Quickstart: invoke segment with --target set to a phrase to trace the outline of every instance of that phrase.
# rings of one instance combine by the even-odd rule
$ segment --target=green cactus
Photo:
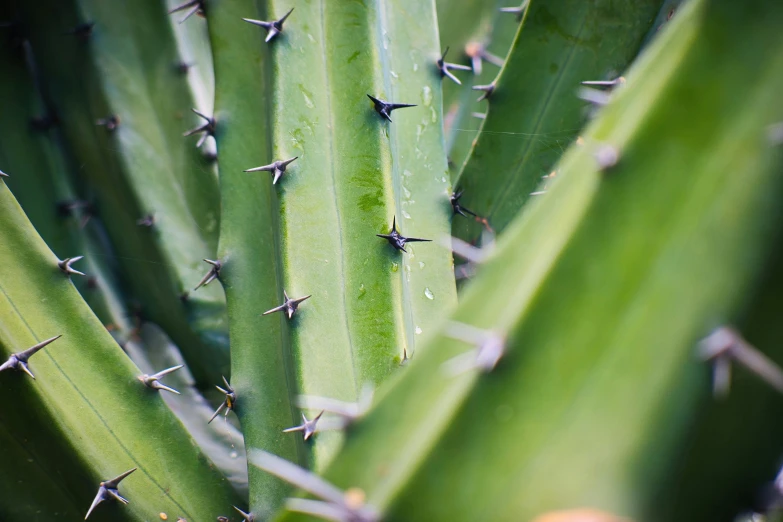
[[[768,509],[781,451],[777,430],[783,384],[777,318],[782,219],[775,196],[783,189],[783,5],[762,1],[699,0],[478,2],[471,0],[344,2],[304,0],[47,0],[33,4],[16,0],[0,5],[0,178],[0,396],[9,407],[0,408],[0,520],[300,520],[579,520],[589,512],[599,520],[727,520],[745,515],[759,495]],[[458,303],[452,251],[467,260],[457,276],[469,275]],[[625,81],[580,92],[580,82],[620,76]],[[722,402],[710,394],[725,391],[730,364],[736,381]],[[497,232],[497,240],[475,248],[481,230]],[[69,270],[66,257],[87,256]],[[471,116],[486,104],[486,118]]]

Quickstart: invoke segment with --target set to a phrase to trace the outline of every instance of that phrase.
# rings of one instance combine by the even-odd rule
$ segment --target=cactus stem
[[[221,267],[222,269],[222,263],[220,260],[216,260],[202,259],[206,262],[212,266],[208,273],[205,275],[194,289],[194,291],[202,287],[207,285],[214,280],[219,278]]]
[[[594,157],[600,169],[605,170],[609,169],[617,164],[620,158],[619,150],[610,145],[601,145],[594,153]]]
[[[299,304],[304,301],[311,297],[311,294],[300,298],[290,299],[285,291],[283,291],[285,299],[284,303],[265,312],[261,315],[267,315],[276,312],[280,311],[284,311],[286,315],[289,320],[293,317],[298,308]]]
[[[255,522],[256,518],[255,518],[254,514],[245,512],[236,506],[232,507],[238,512],[245,522]]]
[[[136,223],[138,226],[151,227],[154,225],[155,221],[155,215],[151,213],[144,216],[144,217],[137,220]]]
[[[494,80],[492,83],[485,85],[476,85],[472,87],[472,90],[483,91],[483,93],[477,100],[479,102],[490,98],[493,94],[496,88],[496,84]]]
[[[237,399],[237,395],[235,391],[224,376],[223,378],[226,388],[225,390],[219,386],[215,386],[219,391],[225,395],[224,400],[213,414],[208,423],[209,425],[225,408],[225,416],[227,416],[229,412],[234,409]]]
[[[112,498],[126,505],[130,502],[120,495],[118,489],[119,483],[132,473],[138,469],[134,468],[123,473],[115,478],[108,481],[100,482],[98,492],[91,505],[85,517],[86,521],[97,505],[104,501]]]
[[[267,29],[268,33],[265,42],[269,42],[283,31],[283,24],[293,11],[295,8],[291,8],[288,12],[279,19],[274,21],[265,21],[243,18],[244,21]]]
[[[187,10],[185,16],[177,23],[181,24],[183,23],[195,14],[202,16],[204,15],[204,7],[203,0],[189,0],[173,8],[168,11],[168,14],[172,14],[176,12]]]
[[[451,375],[458,375],[473,368],[475,368],[487,373],[494,369],[505,351],[505,341],[504,337],[494,332],[482,329],[462,323],[451,321],[447,325],[444,331],[445,335],[453,339],[462,341],[475,346],[475,351],[464,353],[450,359],[444,363],[444,369]]]
[[[29,369],[28,364],[30,357],[49,344],[60,338],[62,334],[56,336],[41,342],[19,353],[12,354],[7,361],[0,366],[0,372],[9,369],[13,369],[24,372],[34,379],[36,378]]]
[[[368,98],[372,100],[374,107],[375,111],[379,114],[385,119],[391,122],[390,113],[394,110],[402,108],[414,107],[417,105],[395,103],[387,102],[383,100],[379,99],[367,94]]]
[[[499,8],[499,12],[515,14],[518,22],[522,20],[525,11],[529,2],[528,0],[524,0],[520,6],[516,7],[505,7]]]
[[[114,115],[111,115],[106,118],[96,120],[96,125],[101,126],[105,126],[108,131],[113,131],[120,125],[120,120],[118,116]]]
[[[93,22],[85,22],[78,25],[67,31],[66,30],[66,34],[73,35],[80,39],[86,40],[91,36],[95,23]]]
[[[216,123],[215,119],[206,115],[194,108],[191,110],[205,121],[205,123],[182,134],[185,138],[195,134],[202,134],[197,143],[195,147],[199,148],[203,145],[208,136],[213,136],[215,131]]]
[[[454,215],[458,214],[466,218],[469,213],[471,216],[478,217],[477,214],[470,210],[460,204],[459,200],[463,195],[465,189],[454,192],[450,197],[450,201],[453,211]]]
[[[185,365],[179,365],[162,370],[152,375],[144,374],[138,376],[138,379],[146,386],[155,390],[164,390],[175,394],[180,395],[180,392],[159,382],[160,379],[169,374],[182,368]]]
[[[345,493],[319,476],[284,459],[260,449],[253,449],[248,452],[249,463],[325,501],[318,507],[325,508],[331,508],[328,512],[336,516],[326,519],[331,520],[366,522],[375,521],[379,519],[375,509],[359,500],[360,495],[355,494],[355,490],[350,490]],[[288,499],[289,510],[293,501],[295,506],[301,506],[294,501],[305,499]],[[318,513],[326,513],[325,509]],[[317,513],[312,513],[318,516],[323,516]]]
[[[4,171],[0,171],[0,177],[9,177],[9,175],[8,174],[3,172]]]
[[[487,113],[476,112],[472,112],[471,115],[471,116],[476,118],[479,119],[486,119],[487,115]]]
[[[85,274],[77,270],[73,269],[71,265],[76,262],[82,259],[85,256],[78,256],[71,258],[67,258],[61,261],[58,261],[58,266],[63,273],[69,276],[74,274],[84,276]]]
[[[283,433],[290,433],[299,431],[303,432],[304,440],[308,440],[311,436],[315,434],[317,429],[317,423],[325,412],[323,409],[319,414],[315,416],[312,420],[308,420],[304,414],[302,414],[303,423],[301,425],[289,428],[283,430]]]
[[[286,171],[287,166],[298,158],[298,156],[284,160],[279,160],[269,164],[245,170],[243,172],[250,172],[267,171],[271,173],[273,177],[273,185],[276,184]]]
[[[745,341],[737,331],[729,327],[724,326],[716,329],[699,343],[698,353],[702,359],[713,362],[716,366],[714,374],[713,390],[719,395],[725,395],[729,389],[730,368],[726,367],[732,362],[737,362],[749,370],[778,391],[783,393],[783,371],[771,360]]]
[[[427,239],[403,237],[396,229],[396,216],[394,216],[392,229],[389,234],[376,234],[376,236],[385,239],[396,249],[407,253],[407,250],[404,248],[407,242],[430,242],[433,240]]]
[[[450,63],[445,61],[445,58],[449,50],[449,47],[447,47],[444,52],[441,58],[436,61],[437,65],[442,77],[445,76],[455,82],[456,84],[461,85],[461,81],[457,77],[452,74],[450,70],[452,69],[470,71],[472,67],[456,64]]]

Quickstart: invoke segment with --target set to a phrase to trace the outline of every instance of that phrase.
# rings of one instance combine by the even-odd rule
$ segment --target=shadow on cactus
[[[0,5],[0,130],[0,393],[8,406],[0,409],[0,519],[10,521],[287,520],[380,521],[484,520],[533,521],[777,520],[783,500],[779,470],[783,461],[783,354],[780,322],[783,159],[783,4],[718,0],[530,0],[517,5],[469,0],[342,2],[299,0],[157,0],[136,4],[95,0],[8,1]]]

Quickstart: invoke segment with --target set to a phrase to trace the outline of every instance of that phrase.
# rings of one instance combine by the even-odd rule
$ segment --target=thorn
[[[471,116],[480,119],[486,119],[487,115],[487,113],[473,112],[472,111]]]
[[[120,495],[118,489],[119,483],[132,473],[138,469],[134,468],[125,472],[112,480],[100,482],[98,492],[89,509],[85,517],[86,521],[97,505],[106,500],[112,499],[112,498],[124,504],[128,504],[130,502]]]
[[[737,331],[730,327],[722,326],[715,330],[699,343],[698,353],[701,358],[715,363],[713,389],[716,396],[724,395],[729,392],[730,366],[731,362],[736,362],[752,372],[779,392],[783,393],[783,371],[774,362],[744,340]]]
[[[303,423],[301,425],[283,430],[283,433],[289,433],[293,432],[302,431],[304,436],[305,441],[309,439],[312,435],[316,433],[316,424],[323,414],[325,410],[322,410],[318,415],[311,420],[308,420],[304,414],[302,414]]]
[[[152,375],[144,374],[138,376],[138,379],[146,386],[155,390],[164,390],[178,395],[181,393],[176,390],[160,383],[159,380],[170,373],[171,373],[180,369],[185,365],[179,365],[162,370]]]
[[[782,122],[768,126],[767,131],[767,137],[771,145],[775,146],[779,145],[783,145],[783,122]]]
[[[379,515],[373,507],[358,501],[357,489],[353,488],[344,492],[321,477],[310,471],[277,456],[259,449],[251,449],[248,453],[248,459],[251,464],[303,490],[324,501],[317,506],[329,508],[340,517],[331,519],[357,522],[374,522],[379,520]],[[293,500],[305,500],[303,499],[288,499]]]
[[[536,196],[545,194],[548,191],[544,190],[540,190],[542,191],[538,191],[532,192],[528,195],[532,196]]]
[[[246,513],[236,506],[232,507],[238,512],[245,522],[255,522],[255,516],[251,513]]]
[[[461,189],[453,193],[450,197],[450,201],[453,211],[454,215],[458,214],[466,218],[468,213],[472,216],[477,217],[477,214],[470,210],[462,206],[459,201],[463,194],[465,189]]]
[[[493,249],[493,245],[491,244],[483,248],[477,247],[459,238],[447,235],[439,242],[443,246],[451,249],[454,254],[472,263],[480,264],[486,260]]]
[[[201,134],[201,135],[196,145],[198,149],[203,145],[208,136],[213,136],[216,128],[216,123],[215,119],[208,116],[192,107],[192,111],[205,121],[205,123],[182,134],[185,138],[197,134]]]
[[[345,422],[341,427],[342,428],[364,416],[371,406],[374,392],[372,385],[366,383],[362,388],[357,402],[348,402],[324,397],[312,396],[298,396],[296,400],[296,405],[301,408],[306,409],[322,410],[321,413],[329,413],[337,415],[343,418]]]
[[[475,368],[487,373],[494,369],[505,351],[505,339],[497,333],[462,323],[451,321],[447,325],[444,331],[445,336],[474,345],[476,350],[456,356],[444,363],[444,367],[450,375],[458,375],[470,369]]]
[[[374,107],[375,111],[379,114],[385,119],[391,122],[390,114],[393,110],[410,107],[414,107],[417,105],[408,104],[392,103],[379,99],[367,94],[368,98],[372,100]]]
[[[8,177],[10,176],[2,171],[0,171],[0,177]]]
[[[226,389],[216,386],[217,389],[225,395],[224,400],[214,413],[208,422],[209,425],[225,408],[225,415],[227,418],[228,412],[234,409],[237,399],[237,395],[235,391],[228,382],[224,376],[223,378],[226,388]]]
[[[506,13],[510,13],[515,14],[518,22],[522,20],[525,12],[527,8],[529,1],[525,0],[520,6],[516,7],[503,7],[498,10],[501,12]]]
[[[168,11],[168,14],[172,14],[180,11],[187,10],[185,16],[177,23],[181,24],[183,23],[195,14],[200,16],[204,16],[204,7],[203,0],[189,0],[173,8]]]
[[[611,96],[609,92],[587,87],[581,87],[577,93],[577,97],[594,105],[602,107],[609,103]]]
[[[618,162],[620,158],[620,153],[616,148],[610,145],[602,145],[593,154],[595,159],[598,164],[600,170],[606,170],[615,166]]]
[[[269,42],[283,31],[283,24],[293,11],[295,8],[291,8],[288,12],[279,19],[271,22],[244,18],[242,19],[247,22],[267,29],[268,33],[265,42]]]
[[[82,259],[85,256],[78,256],[71,258],[67,258],[61,261],[58,261],[58,266],[63,273],[69,276],[74,274],[84,276],[85,274],[79,271],[72,268],[71,265],[76,262]]]
[[[155,215],[151,213],[144,216],[144,217],[137,220],[136,223],[138,226],[151,227],[154,225],[155,221]]]
[[[299,304],[311,297],[311,294],[300,298],[290,299],[285,291],[283,291],[285,299],[284,303],[265,312],[261,315],[267,315],[276,312],[280,311],[284,311],[288,319],[292,319],[298,308]]]
[[[483,91],[483,94],[476,101],[482,101],[491,97],[495,91],[496,85],[495,80],[491,83],[486,85],[476,85],[472,87],[472,90]]]
[[[411,358],[408,356],[407,349],[405,346],[403,349],[403,357],[400,362],[400,366],[406,366],[409,362]]]
[[[12,369],[25,372],[34,379],[36,378],[29,369],[28,364],[29,359],[36,353],[49,344],[60,338],[62,334],[56,336],[41,342],[21,352],[12,354],[7,361],[0,366],[0,372],[8,369]]]
[[[200,287],[208,285],[211,282],[216,279],[219,279],[220,271],[222,267],[222,264],[220,260],[215,260],[203,259],[204,262],[206,262],[212,266],[208,273],[205,275],[194,289],[194,291],[199,289]]]
[[[84,40],[88,39],[91,35],[96,22],[85,22],[78,25],[67,31],[66,30],[66,34],[73,35],[80,39]]]
[[[465,70],[469,71],[473,69],[467,66],[445,62],[445,58],[449,50],[449,47],[447,47],[442,56],[436,63],[441,74],[441,77],[446,76],[460,86],[461,84],[460,80],[449,71],[452,69],[461,70]]]
[[[273,186],[281,178],[286,171],[287,166],[298,158],[298,156],[284,160],[279,160],[270,164],[245,170],[242,172],[248,172],[267,171],[272,173],[273,179]]]
[[[622,75],[612,80],[587,81],[582,81],[580,84],[590,86],[614,86],[624,84],[626,80]]]
[[[471,67],[475,75],[480,75],[482,71],[482,62],[486,61],[499,67],[503,66],[503,60],[499,57],[487,51],[485,42],[471,41],[465,45],[464,52],[471,60]]]
[[[105,126],[108,131],[113,131],[120,125],[120,120],[118,116],[114,115],[111,115],[106,118],[96,120],[96,125],[101,126]]]
[[[429,239],[413,238],[403,237],[396,229],[396,215],[393,219],[393,224],[392,231],[388,234],[376,234],[376,236],[387,240],[395,249],[400,250],[406,253],[405,246],[407,242],[429,242],[433,241]]]
[[[183,61],[176,63],[174,67],[177,73],[184,75],[188,73],[190,69],[194,64]]]

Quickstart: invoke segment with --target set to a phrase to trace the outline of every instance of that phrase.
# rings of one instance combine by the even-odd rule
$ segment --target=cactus
[[[88,0],[0,6],[0,94],[12,103],[0,115],[0,315],[0,396],[15,405],[0,412],[0,519],[229,520],[472,520],[684,519],[721,520],[738,516],[775,476],[781,449],[775,435],[783,385],[775,318],[783,219],[774,199],[783,184],[782,7],[773,2],[713,0],[622,2],[531,1],[516,5],[468,0],[348,2],[297,0],[155,0],[141,4]],[[451,246],[476,275],[457,299]],[[610,79],[621,72],[627,82],[612,91],[578,91],[580,81]],[[449,233],[474,241],[479,227],[499,232],[495,248],[473,246]],[[495,51],[481,74],[459,70],[483,50]],[[468,130],[478,95],[490,110],[475,134]],[[539,135],[564,137],[562,147],[534,151]],[[55,214],[61,200],[89,202],[64,219]],[[500,141],[500,132],[536,134],[530,140]],[[732,366],[735,383],[721,403],[710,393],[725,393]]]

